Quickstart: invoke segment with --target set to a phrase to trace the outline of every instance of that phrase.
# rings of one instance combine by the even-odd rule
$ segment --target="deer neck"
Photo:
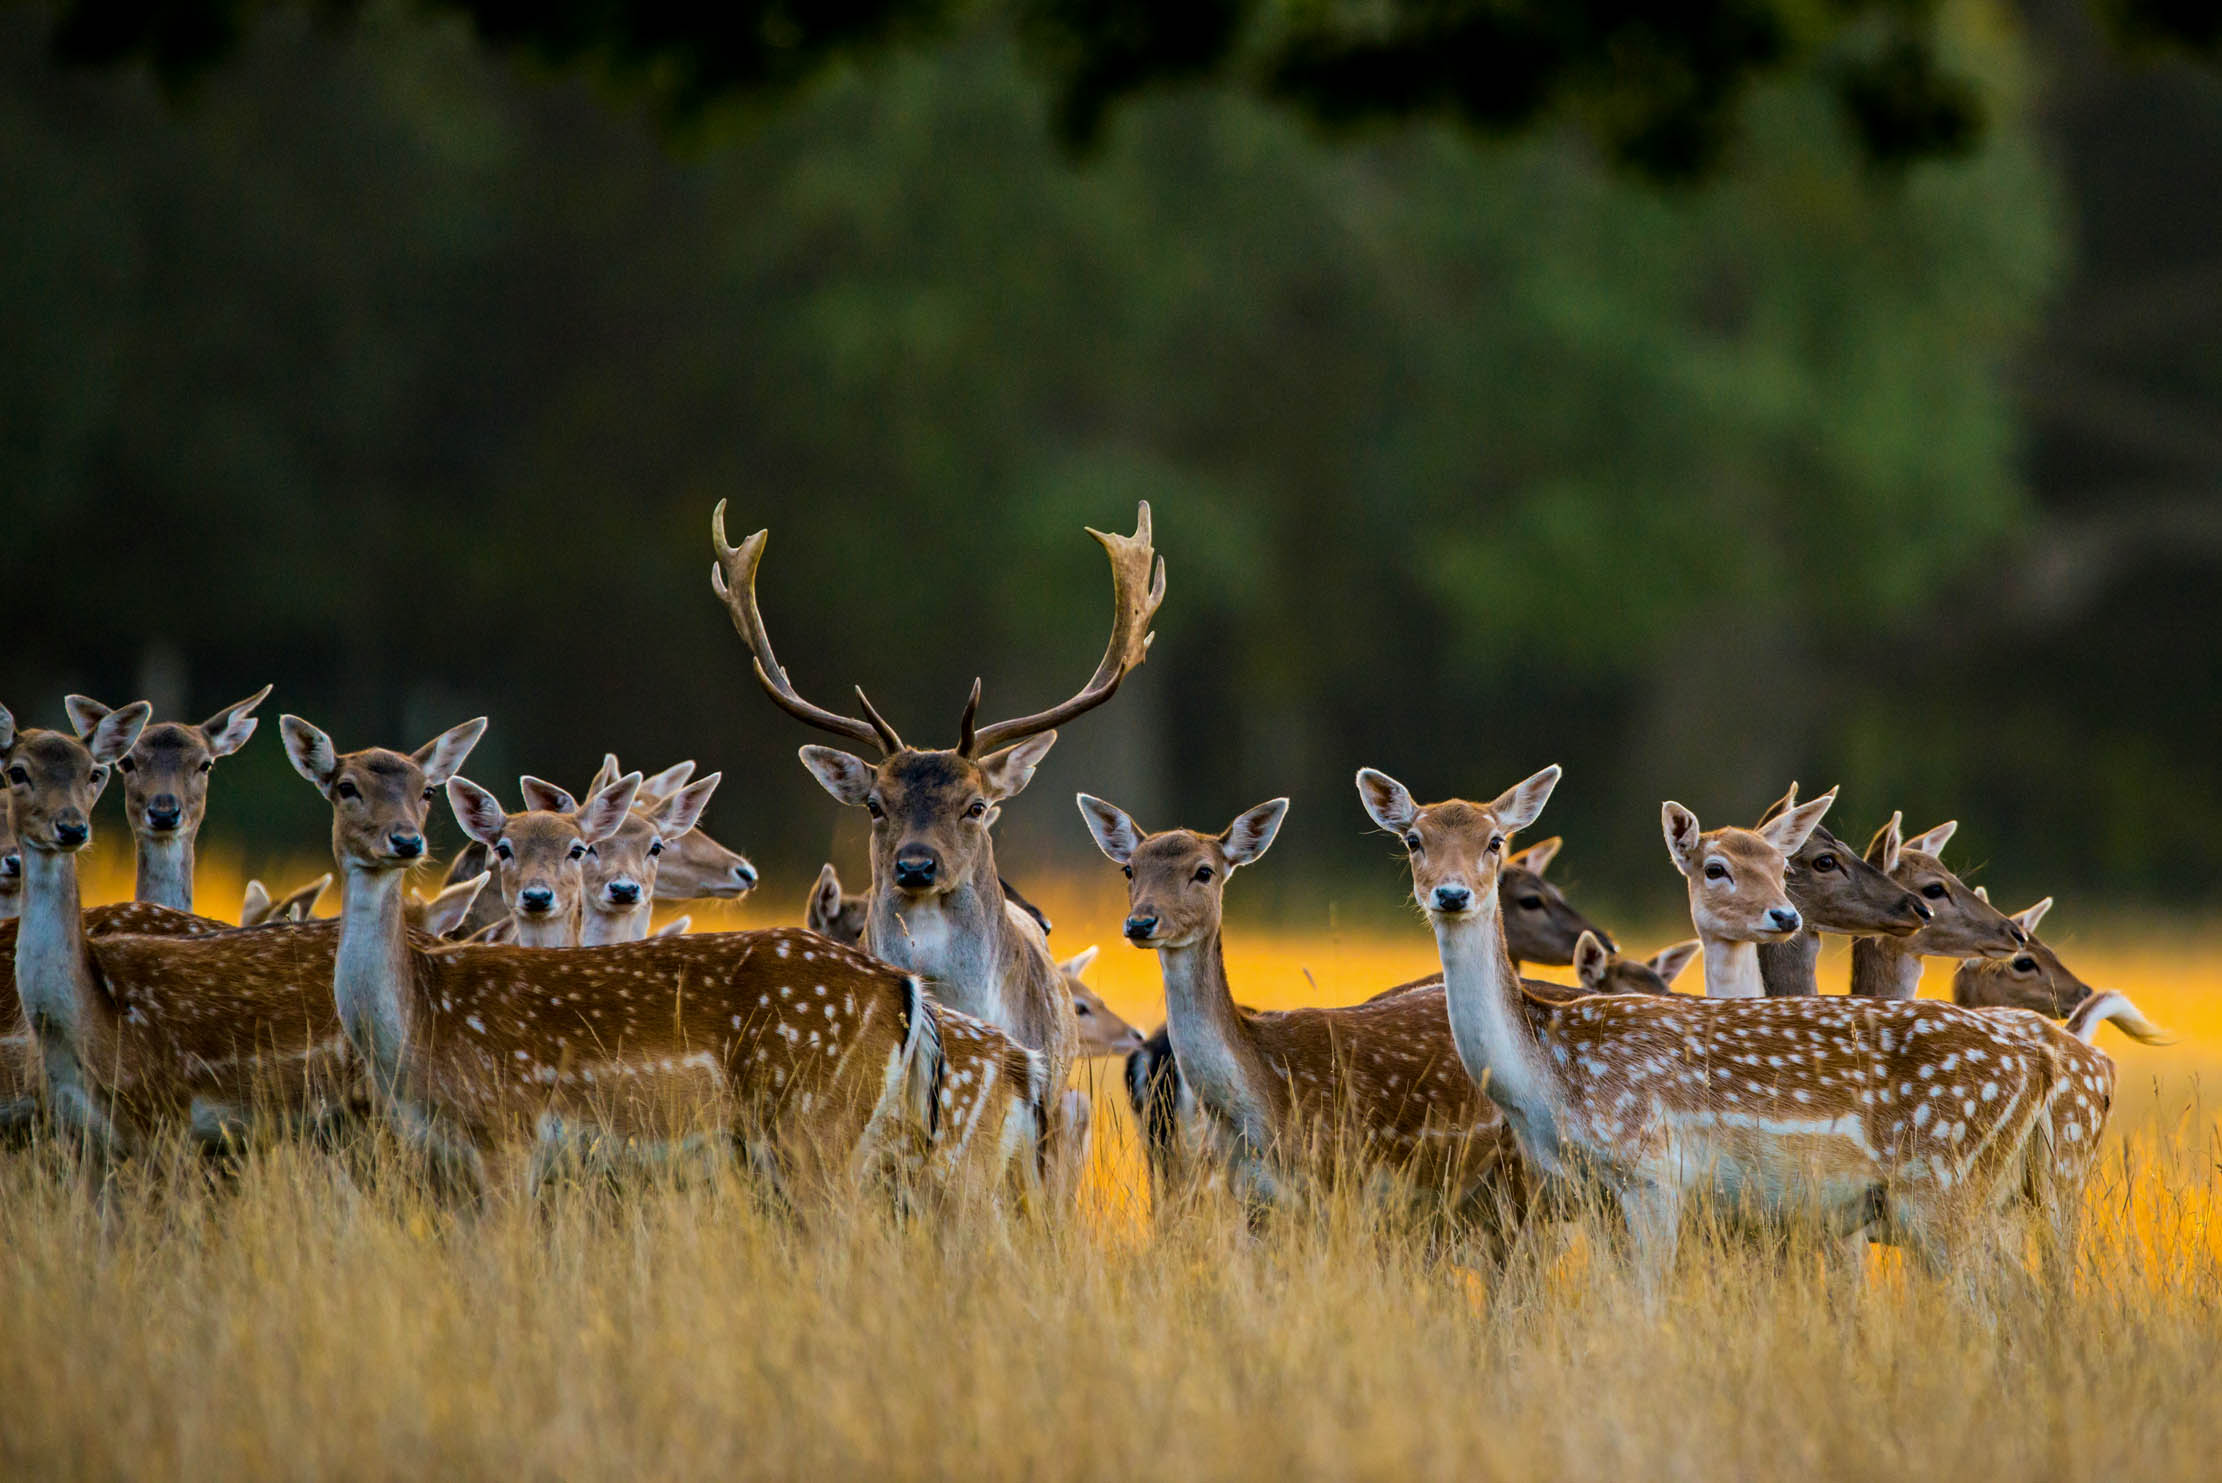
[[[1436,918],[1435,929],[1444,974],[1447,1012],[1458,1056],[1470,1075],[1503,1112],[1525,1150],[1548,1170],[1557,1168],[1561,1095],[1538,1037],[1534,1015],[1548,1011],[1527,999],[1507,949],[1494,891],[1481,893],[1481,907],[1469,916],[1454,920]]]
[[[577,946],[580,941],[579,912],[575,911],[559,916],[529,916],[513,913],[514,933],[513,941],[519,946],[545,948],[567,948]]]
[[[75,854],[26,848],[22,848],[23,882],[15,958],[16,989],[23,1010],[41,1039],[76,1046],[99,1023],[102,1002],[93,977],[85,939]]]
[[[160,834],[135,833],[136,866],[134,900],[186,912],[193,911],[195,864],[195,840],[183,831]]]
[[[1705,997],[1720,999],[1744,999],[1764,997],[1765,989],[1761,968],[1758,944],[1720,940],[1707,936],[1702,939],[1706,978]]]
[[[409,991],[414,985],[413,960],[404,925],[404,871],[374,871],[347,864],[344,868],[343,900],[334,970],[334,998],[346,1036],[382,1081],[390,1086],[399,1071],[410,1025]]]
[[[1765,997],[1811,996],[1818,993],[1817,966],[1821,950],[1820,936],[1813,928],[1807,927],[1785,942],[1761,944],[1758,949],[1758,964]],[[1711,970],[1708,966],[1709,986]]]
[[[935,995],[951,1007],[1008,1030],[1015,1028],[1018,1007],[1008,989],[1022,955],[1032,946],[1021,940],[1006,912],[991,853],[983,850],[981,859],[954,890],[914,900],[874,882],[866,928],[868,950],[885,961],[932,980]]]
[[[585,912],[576,938],[580,946],[594,946],[637,941],[647,937],[651,923],[652,903],[645,898],[639,905],[621,912],[615,912],[589,908]]]
[[[1179,1069],[1201,1102],[1218,1116],[1233,1124],[1254,1147],[1272,1143],[1282,1085],[1258,1047],[1253,1029],[1234,1004],[1225,972],[1221,936],[1216,927],[1207,937],[1189,946],[1158,948],[1166,995],[1167,1029]]]
[[[1851,961],[1850,993],[1855,996],[1890,999],[1911,999],[1917,996],[1923,965],[1920,953],[1903,948],[1893,939],[1861,937],[1853,941]]]

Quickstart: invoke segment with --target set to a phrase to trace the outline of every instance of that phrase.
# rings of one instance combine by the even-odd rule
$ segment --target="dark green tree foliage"
[[[1984,123],[1980,91],[1941,33],[1939,0],[1295,0],[1011,0],[1003,8],[934,0],[745,0],[711,6],[658,0],[422,0],[423,12],[464,16],[484,41],[563,66],[584,64],[648,94],[679,119],[720,101],[782,95],[831,66],[892,44],[930,44],[966,19],[1009,10],[1056,95],[1054,128],[1068,144],[1093,142],[1116,103],[1163,84],[1218,78],[1332,124],[1442,116],[1494,134],[1518,133],[1553,119],[1574,119],[1629,168],[1667,179],[1711,169],[1755,84],[1784,75],[1809,78],[1835,98],[1870,160],[1893,166],[1967,150]],[[194,78],[232,53],[258,5],[245,0],[65,0],[51,40],[63,60],[101,64],[143,58],[173,82]],[[2138,43],[2217,48],[2216,7],[2201,0],[2096,0],[2120,33]],[[359,0],[305,0],[305,8],[333,16],[355,14]]]

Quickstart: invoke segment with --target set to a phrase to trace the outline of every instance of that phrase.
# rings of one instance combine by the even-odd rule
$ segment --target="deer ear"
[[[581,836],[587,845],[596,845],[612,836],[629,816],[642,780],[638,773],[630,773],[606,787],[592,797],[577,815]]]
[[[1832,788],[1827,792],[1807,802],[1790,808],[1761,827],[1757,832],[1787,858],[1801,850],[1836,798],[1836,789]]]
[[[683,837],[695,828],[706,806],[722,779],[722,772],[710,774],[675,791],[661,801],[649,818],[661,839],[667,842]]]
[[[1375,769],[1361,768],[1355,776],[1361,803],[1368,815],[1380,827],[1401,837],[1418,818],[1419,808],[1411,793],[1397,780]]]
[[[1085,793],[1076,794],[1077,804],[1090,831],[1103,854],[1114,863],[1128,865],[1144,838],[1144,833],[1132,817],[1109,802]]]
[[[298,773],[321,791],[330,788],[338,770],[338,759],[334,745],[328,735],[299,717],[286,713],[280,720],[281,735],[288,758]]]
[[[131,703],[102,717],[84,741],[95,763],[103,767],[110,767],[129,752],[151,717],[151,705],[144,700]]]
[[[1234,820],[1219,839],[1230,869],[1253,863],[1270,848],[1285,818],[1291,800],[1284,797],[1271,800],[1247,811]]]
[[[445,887],[424,906],[421,929],[433,937],[446,938],[466,921],[478,897],[490,878],[490,872],[482,872]]]
[[[842,899],[841,883],[834,865],[829,862],[823,865],[806,906],[805,927],[810,930],[826,936],[826,929],[835,923],[839,913]]]
[[[1095,961],[1100,951],[1100,945],[1092,945],[1058,965],[1063,976],[1074,979],[1082,978]]]
[[[648,934],[651,939],[667,939],[685,935],[691,927],[691,915],[680,915]]]
[[[424,771],[429,786],[440,786],[456,775],[484,732],[488,724],[486,718],[480,717],[454,727],[437,737],[413,754],[413,758]]]
[[[1662,826],[1666,845],[1675,868],[1685,876],[1691,875],[1696,868],[1701,845],[1702,829],[1696,816],[1683,805],[1670,800],[1662,804]]]
[[[2036,933],[2039,924],[2048,913],[2054,904],[2054,898],[2049,896],[2014,915],[2012,919],[2025,933],[2033,937]]]
[[[669,798],[685,786],[695,771],[696,763],[690,759],[673,765],[645,779],[640,789],[640,798],[643,803],[653,800]]]
[[[1563,836],[1553,836],[1526,848],[1509,858],[1506,864],[1525,869],[1538,876],[1543,876],[1563,846]]]
[[[599,768],[587,786],[587,792],[589,796],[599,791],[622,775],[623,771],[614,753],[605,753]]]
[[[255,732],[260,722],[250,714],[269,694],[272,687],[267,684],[254,694],[212,715],[200,728],[213,755],[217,757],[229,756],[239,750]]]
[[[91,697],[79,694],[71,694],[65,697],[64,706],[74,731],[81,741],[88,738],[101,719],[111,713],[111,708]]]
[[[1562,768],[1554,764],[1536,773],[1499,796],[1489,807],[1500,828],[1509,833],[1526,828],[1540,815],[1562,774]]]
[[[465,778],[455,776],[446,783],[446,792],[455,818],[466,834],[491,849],[499,843],[506,826],[506,810],[492,794]]]
[[[1667,985],[1671,985],[1697,956],[1702,945],[1699,939],[1690,939],[1664,948],[1649,960],[1649,965]]]
[[[16,724],[11,712],[3,705],[0,705],[0,753],[13,748],[16,733]]]
[[[1797,805],[1799,785],[1793,780],[1786,794],[1767,807],[1755,828],[1760,828]]]
[[[1602,985],[1610,963],[1610,952],[1594,932],[1585,930],[1578,940],[1573,957],[1573,963],[1579,982],[1585,987],[1594,989]]]
[[[333,876],[328,872],[276,902],[273,909],[279,915],[289,920],[302,921],[311,919],[317,904],[332,882]]]
[[[264,921],[270,916],[272,901],[266,887],[257,879],[249,879],[244,891],[239,916],[240,926],[254,926]]]
[[[1865,853],[1866,861],[1886,875],[1893,874],[1899,865],[1903,847],[1902,832],[1902,811],[1894,811],[1890,819],[1873,837]]]
[[[873,769],[863,759],[837,749],[818,745],[807,745],[800,748],[798,754],[804,766],[837,801],[847,806],[860,806],[865,802],[873,782]]]
[[[1950,820],[1904,842],[1903,849],[1939,857],[1942,851],[1954,835],[1958,827],[1958,820]]]
[[[520,779],[521,798],[527,810],[571,814],[578,812],[580,806],[572,794],[559,786],[532,775],[522,775]],[[599,783],[588,793],[590,797],[597,795],[618,780],[613,778]]]
[[[986,784],[990,802],[998,804],[1018,795],[1030,782],[1037,768],[1057,740],[1057,733],[1051,729],[981,759],[978,764]]]

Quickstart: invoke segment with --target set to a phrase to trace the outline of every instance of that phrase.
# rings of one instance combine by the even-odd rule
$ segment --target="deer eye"
[[[135,770],[134,764],[128,755],[118,760],[116,765],[119,770],[125,773],[129,773]]]
[[[1821,872],[1831,871],[1838,868],[1838,863],[1834,854],[1823,854],[1815,859],[1812,868]]]
[[[1198,867],[1192,878],[1193,882],[1202,883],[1208,882],[1213,878],[1215,873],[1212,867],[1208,865]]]
[[[574,861],[582,859],[589,851],[583,843],[573,843],[568,852],[568,858]]]
[[[2024,956],[2015,959],[2011,965],[2016,972],[2027,974],[2035,973],[2039,967],[2032,957]]]
[[[665,847],[661,839],[651,842],[648,853],[651,858],[658,857],[663,853]]]
[[[213,759],[204,759],[198,765],[198,772],[205,775],[213,771]]]
[[[495,853],[501,860],[508,861],[513,860],[514,852],[510,842],[505,839],[497,842],[494,848]]]
[[[1541,897],[1537,895],[1529,895],[1519,898],[1518,904],[1522,909],[1532,911],[1541,910],[1544,904]]]
[[[1403,840],[1409,851],[1415,853],[1421,851],[1424,845],[1421,837],[1415,830],[1404,834]]]
[[[987,811],[988,806],[985,800],[975,799],[968,808],[966,816],[971,819],[978,819],[984,816]]]
[[[359,790],[353,782],[348,780],[342,780],[335,785],[335,793],[340,799],[353,800],[360,798]]]
[[[1073,1005],[1076,1016],[1087,1016],[1092,1014],[1092,1009],[1086,1004],[1076,1000]]]
[[[1941,900],[1946,898],[1948,894],[1947,888],[1940,882],[1933,882],[1923,887],[1922,893],[1926,898],[1934,900]]]
[[[22,785],[27,785],[29,781],[27,770],[19,764],[8,768],[7,773],[8,780],[11,784]]]
[[[1731,872],[1721,861],[1713,861],[1708,863],[1705,869],[1705,874],[1708,879],[1718,881],[1724,881],[1730,878]]]
[[[429,802],[433,801],[437,789],[433,786],[428,785],[423,791],[422,797],[424,801]]]
[[[869,817],[875,820],[880,820],[884,818],[884,811],[879,801],[875,798],[867,797],[865,804]]]
[[[1493,835],[1488,843],[1487,852],[1491,854],[1501,853],[1504,843],[1503,835]]]

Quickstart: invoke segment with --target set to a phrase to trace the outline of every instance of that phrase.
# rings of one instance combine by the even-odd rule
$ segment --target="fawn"
[[[1616,952],[1594,933],[1585,931],[1578,941],[1572,958],[1580,988],[1589,993],[1621,993],[1672,994],[1672,983],[1702,949],[1701,941],[1693,939],[1673,944],[1647,959],[1634,959]]]

